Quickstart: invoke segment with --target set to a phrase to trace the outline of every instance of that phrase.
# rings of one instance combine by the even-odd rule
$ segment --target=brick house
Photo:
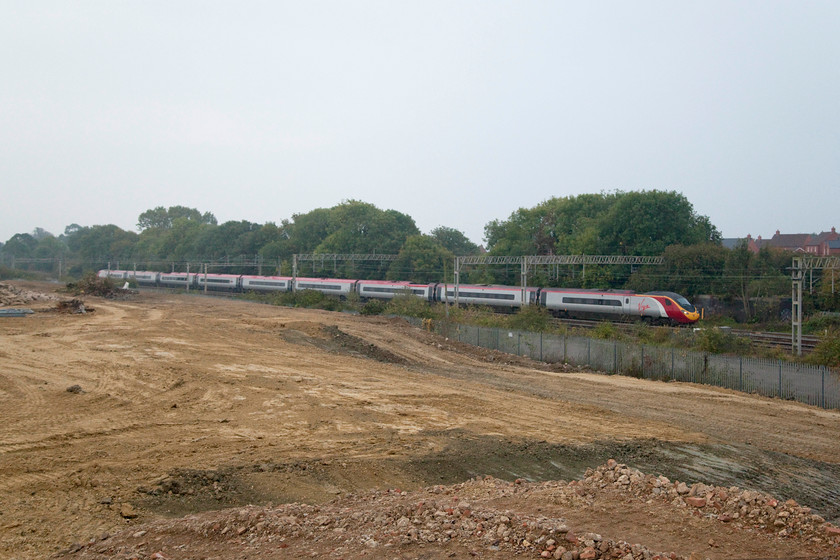
[[[840,233],[837,233],[836,228],[832,227],[830,231],[822,232],[818,234],[782,234],[778,229],[771,239],[764,239],[760,236],[754,239],[750,234],[746,238],[747,246],[752,252],[756,253],[764,247],[809,254],[815,256],[824,256],[836,254],[840,254],[840,247],[837,246],[840,241]]]
[[[811,241],[806,247],[806,252],[818,256],[826,256],[830,254],[829,249],[829,242],[840,240],[840,234],[837,233],[835,228],[833,226],[830,231],[821,233],[813,237]]]

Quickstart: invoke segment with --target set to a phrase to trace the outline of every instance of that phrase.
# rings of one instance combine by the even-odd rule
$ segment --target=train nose
[[[688,320],[692,322],[698,321],[700,317],[700,313],[696,311],[693,312],[685,311],[683,313]]]

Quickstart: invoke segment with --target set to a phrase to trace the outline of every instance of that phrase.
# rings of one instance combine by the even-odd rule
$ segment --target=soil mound
[[[435,486],[412,492],[392,489],[348,496],[320,506],[291,504],[275,507],[243,507],[143,525],[76,546],[59,557],[80,559],[195,558],[212,551],[213,557],[298,558],[309,557],[354,558],[506,558],[512,556],[566,560],[619,559],[627,560],[656,559],[684,560],[707,557],[754,557],[770,548],[782,556],[836,557],[840,552],[840,529],[791,500],[782,503],[768,494],[696,483],[692,485],[645,473],[613,461],[589,471],[583,480],[530,483],[521,479],[511,482],[484,476],[457,485]],[[626,513],[646,507],[649,522],[665,521],[692,535],[673,541],[668,551],[655,548],[665,540],[648,537],[652,544],[627,541],[615,535],[615,527],[587,526],[579,512],[603,509],[605,503],[624,503]],[[674,529],[662,528],[661,536],[671,538]]]

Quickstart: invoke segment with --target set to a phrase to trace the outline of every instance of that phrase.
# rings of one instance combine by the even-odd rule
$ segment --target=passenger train
[[[488,306],[510,311],[523,307],[522,288],[510,286],[461,284],[457,286],[443,283],[418,284],[405,281],[393,281],[267,276],[114,270],[102,270],[97,273],[100,278],[136,281],[139,286],[160,287],[235,292],[282,292],[311,290],[344,298],[355,293],[363,300],[375,299],[389,300],[399,295],[409,295],[430,302],[441,302]],[[524,294],[528,304],[544,307],[556,316],[615,319],[639,318],[655,323],[682,325],[694,323],[700,319],[700,313],[686,298],[673,292],[661,291],[638,293],[628,290],[606,290],[527,287]]]

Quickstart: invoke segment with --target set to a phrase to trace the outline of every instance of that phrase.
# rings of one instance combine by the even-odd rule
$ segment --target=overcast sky
[[[110,223],[135,231],[138,214],[157,206],[183,205],[214,213],[219,220],[279,221],[353,198],[410,214],[424,233],[439,225],[454,227],[481,243],[485,224],[550,198],[615,190],[677,190],[728,237],[821,231],[840,226],[840,3],[836,1],[569,2],[559,1],[265,1],[0,1],[0,240],[41,227],[58,235],[72,222],[85,226]]]

